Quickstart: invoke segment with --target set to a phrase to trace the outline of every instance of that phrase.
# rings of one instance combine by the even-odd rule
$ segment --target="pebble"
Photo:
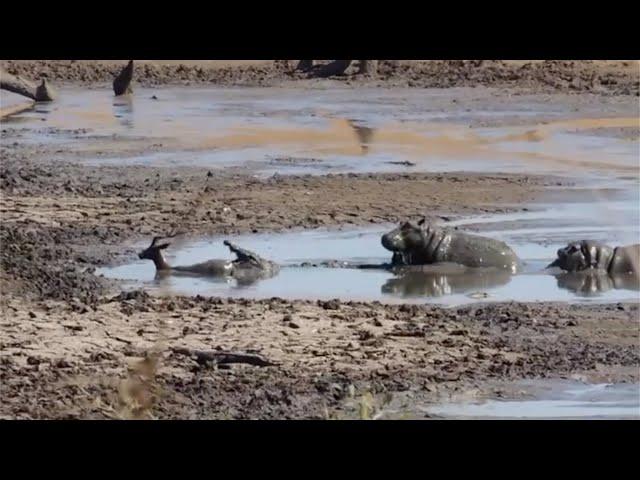
[[[332,300],[326,301],[318,301],[318,305],[322,307],[323,309],[328,310],[336,310],[340,309],[340,302],[337,298]]]

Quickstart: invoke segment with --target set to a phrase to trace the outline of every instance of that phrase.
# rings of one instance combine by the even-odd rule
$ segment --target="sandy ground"
[[[351,402],[370,392],[376,398],[407,391],[423,402],[435,401],[446,393],[490,395],[491,382],[527,378],[572,378],[590,381],[639,381],[640,327],[638,304],[588,305],[507,303],[446,309],[436,307],[331,301],[237,300],[195,297],[152,297],[141,291],[122,293],[119,285],[93,275],[95,266],[128,261],[136,255],[132,243],[175,228],[196,236],[394,222],[425,213],[432,218],[507,212],[531,207],[546,195],[548,188],[574,184],[571,179],[534,175],[449,173],[445,174],[362,174],[255,178],[250,167],[216,171],[193,167],[87,166],[78,161],[101,151],[136,152],[153,150],[154,141],[147,139],[123,144],[119,139],[76,142],[70,151],[59,152],[55,144],[21,144],[21,128],[3,125],[0,149],[0,279],[2,318],[0,341],[0,418],[345,418],[359,415]],[[106,82],[114,66],[93,62],[9,62],[9,68],[19,73],[46,72],[59,81]],[[596,62],[570,67],[576,72],[600,70],[621,81],[602,94],[610,114],[628,115],[628,92],[611,96],[618,89],[637,88],[637,78],[625,77],[624,68]],[[264,366],[248,364],[209,364],[202,356],[226,351],[255,355]],[[208,65],[202,79],[222,70],[242,77],[248,71],[274,73],[272,63],[238,66]],[[180,80],[176,66],[149,64],[148,80],[158,71],[158,82]],[[611,124],[577,126],[610,134]],[[566,96],[568,103],[587,96],[593,107],[592,93]],[[522,82],[523,87],[548,88],[549,84]],[[615,133],[632,139],[636,129]],[[187,65],[186,73],[206,66]],[[570,200],[572,193],[564,192],[558,198]],[[392,86],[394,76],[382,79]],[[507,69],[524,66],[507,63]]]

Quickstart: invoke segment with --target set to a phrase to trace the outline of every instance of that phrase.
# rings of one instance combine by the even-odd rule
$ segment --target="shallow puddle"
[[[543,270],[555,257],[555,252],[569,240],[579,238],[619,239],[628,238],[638,231],[638,224],[630,224],[629,230],[619,229],[613,235],[611,226],[580,227],[576,224],[580,210],[576,207],[573,222],[565,220],[572,207],[567,207],[562,216],[554,210],[502,216],[498,215],[459,221],[450,223],[474,227],[485,235],[506,241],[526,264],[523,273],[513,276],[503,272],[455,273],[436,268],[430,273],[415,273],[398,276],[383,270],[363,270],[298,266],[303,262],[318,263],[328,260],[375,264],[388,262],[391,254],[381,246],[380,238],[392,225],[342,231],[317,230],[276,234],[249,235],[229,237],[233,242],[283,266],[278,276],[248,285],[239,284],[233,279],[215,279],[184,275],[171,275],[156,280],[154,264],[147,260],[97,271],[108,277],[126,280],[129,286],[142,287],[164,294],[180,294],[259,298],[319,299],[370,300],[457,305],[480,301],[589,301],[608,302],[640,299],[640,285],[636,277],[612,278],[607,276],[593,277],[570,275],[553,275]],[[213,258],[232,258],[219,237],[183,245],[175,244],[166,251],[169,264],[187,265]],[[519,228],[519,222],[534,222],[529,229]],[[551,221],[557,216],[559,222]]]
[[[480,402],[451,403],[418,408],[424,413],[432,417],[464,419],[635,419],[640,420],[640,384],[603,384],[587,385],[574,382],[546,381],[528,382],[522,382],[522,386],[525,391],[535,390],[537,392],[525,399],[511,400],[491,400]]]

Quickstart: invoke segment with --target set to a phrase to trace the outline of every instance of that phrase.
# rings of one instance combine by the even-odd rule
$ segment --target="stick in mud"
[[[127,64],[116,77],[113,82],[113,89],[116,96],[119,96],[133,93],[131,83],[133,76],[133,60],[130,60]]]
[[[258,366],[276,366],[278,364],[267,359],[259,355],[230,352],[215,352],[189,349],[185,348],[173,348],[172,352],[176,354],[196,357],[196,361],[200,364],[205,364],[208,362],[213,362],[217,364],[222,364],[243,363]]]
[[[26,97],[39,102],[45,102],[52,101],[56,98],[56,93],[48,83],[46,79],[42,78],[40,85],[36,85],[22,77],[13,75],[4,70],[0,70],[0,89],[6,90]]]
[[[335,60],[328,64],[322,66],[313,72],[313,76],[316,76],[321,78],[325,78],[333,76],[338,76],[343,75],[352,62],[352,60]]]
[[[377,60],[360,60],[358,73],[363,75],[367,75],[374,76],[377,74],[377,70],[378,62]]]
[[[295,69],[298,70],[305,72],[308,71],[313,68],[313,60],[300,60]]]

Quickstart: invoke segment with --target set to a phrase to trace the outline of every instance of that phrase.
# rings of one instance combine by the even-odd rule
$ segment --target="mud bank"
[[[194,297],[154,298],[143,292],[128,292],[112,297],[120,288],[94,275],[95,266],[130,259],[137,253],[126,244],[177,227],[194,234],[289,230],[301,227],[356,225],[394,221],[413,215],[450,216],[522,210],[561,180],[538,176],[459,174],[374,174],[256,179],[244,174],[211,174],[205,169],[163,169],[151,167],[89,167],[65,163],[54,165],[14,156],[14,150],[2,163],[2,220],[0,227],[2,290],[2,338],[0,344],[0,415],[5,418],[345,418],[357,415],[350,404],[366,393],[412,392],[421,401],[436,401],[443,392],[491,391],[484,381],[581,375],[588,380],[601,377],[615,381],[638,381],[638,304],[592,306],[504,304],[447,309],[423,306],[327,301],[246,300]],[[211,365],[181,352],[180,348],[208,352],[231,351],[264,357],[274,366]]]
[[[449,309],[420,306],[389,306],[351,302],[290,302],[278,299],[254,301],[193,297],[155,298],[139,291],[104,300],[90,309],[75,311],[67,305],[55,302],[26,305],[21,300],[5,298],[0,351],[0,417],[9,418],[347,418],[358,414],[346,405],[364,394],[409,392],[422,402],[435,402],[443,394],[492,393],[491,382],[527,378],[567,378],[603,382],[638,381],[638,305],[572,306],[561,304],[502,304]],[[209,364],[195,353],[235,351],[260,356],[269,366],[241,364]],[[183,354],[185,349],[194,352],[193,356]]]
[[[485,61],[480,60],[424,61],[397,61],[383,60],[379,62],[378,76],[374,79],[367,79],[354,75],[356,61],[344,76],[322,79],[306,80],[306,75],[294,71],[296,61],[275,60],[271,61],[224,62],[206,61],[140,61],[136,68],[135,81],[144,86],[157,85],[211,83],[218,85],[275,86],[294,84],[328,86],[335,85],[434,88],[489,86],[493,87],[526,89],[541,92],[561,91],[572,92],[592,92],[608,95],[638,95],[640,91],[640,70],[636,61]],[[88,84],[100,84],[111,81],[125,62],[102,61],[36,60],[8,60],[1,63],[10,73],[37,79],[43,76],[56,83],[69,82]]]

